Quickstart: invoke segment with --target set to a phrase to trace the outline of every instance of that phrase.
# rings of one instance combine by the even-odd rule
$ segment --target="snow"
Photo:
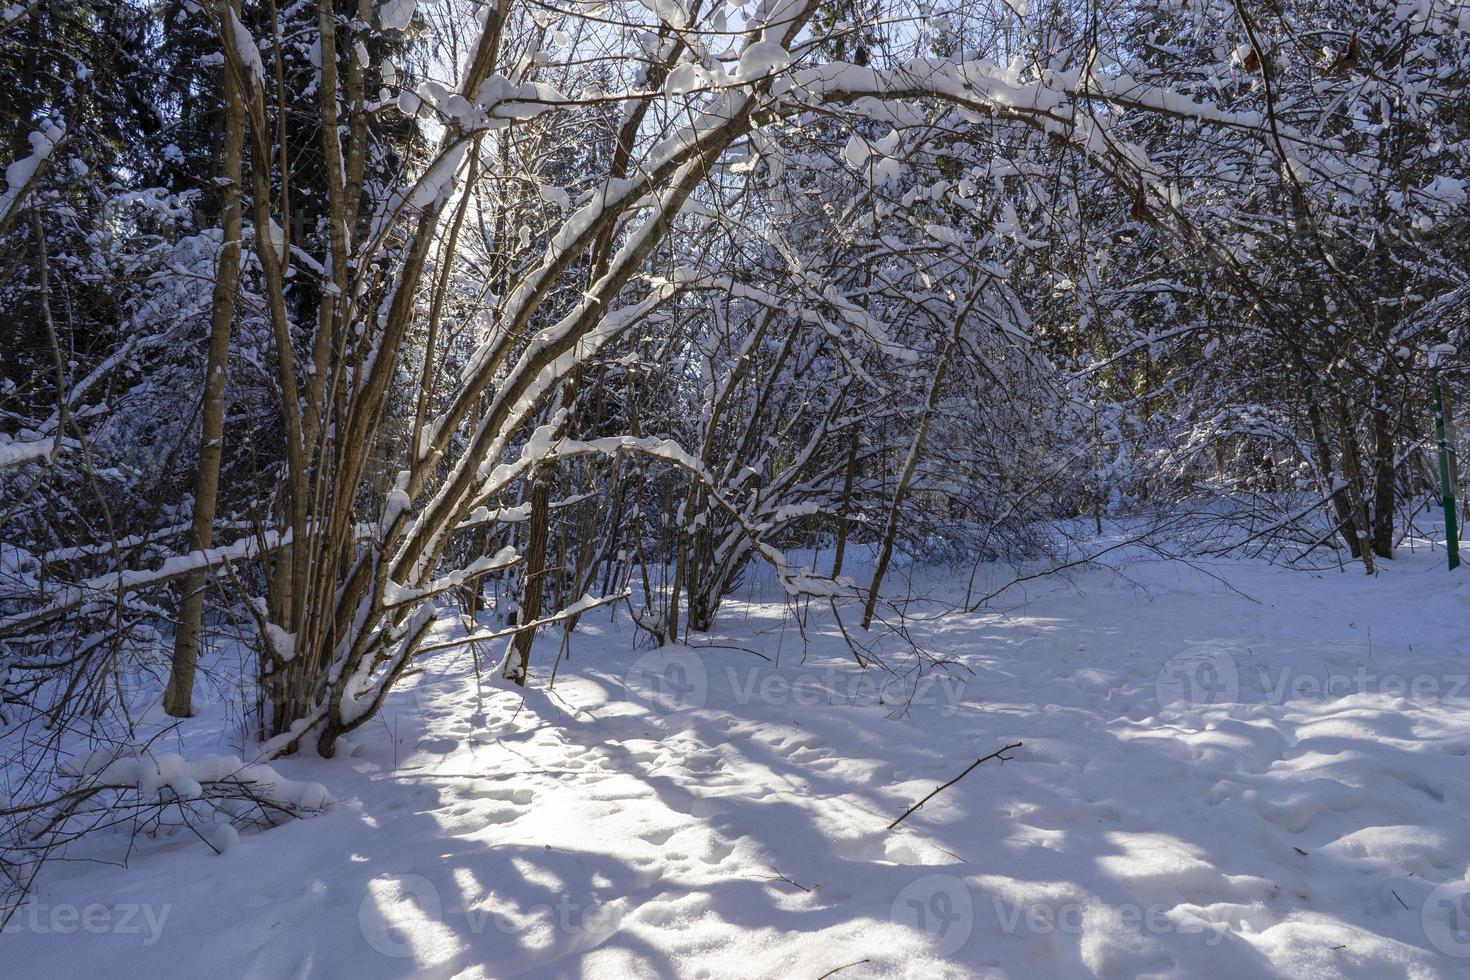
[[[492,117],[501,120],[519,120],[532,118],[567,102],[566,96],[553,86],[543,82],[528,82],[517,84],[501,74],[495,74],[486,79],[478,89],[475,102],[480,109],[489,111]],[[467,130],[473,128],[477,120],[463,117],[459,123]]]
[[[52,452],[56,444],[54,438],[14,439],[0,433],[0,469],[19,465],[48,457]]]
[[[789,66],[792,60],[789,52],[779,44],[769,41],[758,41],[751,44],[742,52],[738,65],[737,78],[741,81],[752,81],[773,75]]]
[[[672,96],[685,94],[701,87],[705,82],[704,75],[697,65],[686,62],[677,66],[669,74],[664,84],[665,93]]]
[[[180,577],[193,571],[256,555],[290,541],[292,537],[289,528],[284,534],[271,530],[257,536],[245,535],[228,545],[166,558],[157,567],[105,573],[70,585],[53,587],[48,605],[0,617],[0,630],[13,630],[51,619],[87,602]],[[359,526],[358,533],[362,534],[366,528]]]
[[[285,232],[281,225],[271,217],[267,222],[266,237],[275,254],[277,262],[282,263],[286,262],[287,244]]]
[[[409,198],[409,206],[415,209],[425,209],[443,200],[452,192],[456,174],[468,151],[469,143],[461,142],[452,146],[437,159],[415,186]]]
[[[4,218],[8,213],[22,198],[23,193],[35,178],[65,136],[65,128],[60,122],[47,120],[37,129],[28,134],[27,140],[31,148],[30,154],[18,158],[7,165],[5,170],[6,188],[0,195],[0,219]]]
[[[1239,129],[1261,137],[1265,121],[1259,112],[1229,110],[1138,81],[1121,72],[1090,69],[1085,79],[1080,70],[1044,69],[1029,79],[1022,76],[1019,59],[1006,68],[985,58],[959,63],[950,60],[915,58],[895,69],[872,68],[834,62],[782,73],[773,82],[772,93],[805,105],[844,102],[874,121],[902,122],[895,96],[910,98],[918,91],[961,105],[1028,119],[1044,131],[1077,144],[1094,157],[1115,159],[1144,180],[1150,192],[1174,205],[1174,192],[1168,185],[1165,172],[1155,165],[1141,146],[1119,139],[1105,115],[1070,111],[1080,97],[1100,98],[1121,110],[1138,110],[1190,119],[1197,123]],[[1287,151],[1305,154],[1316,148],[1342,148],[1331,141],[1311,137],[1279,122],[1274,131]],[[1318,178],[1312,167],[1325,166],[1317,153],[1291,162],[1303,180]],[[751,70],[765,65],[765,55],[753,53],[763,42],[748,49]],[[888,165],[883,180],[897,174],[896,162],[884,161]],[[790,63],[776,59],[770,65],[784,68]],[[743,56],[739,76],[748,78]]]
[[[416,0],[387,0],[379,6],[379,22],[384,29],[391,30],[405,30],[409,25],[416,9]]]
[[[561,631],[543,630],[524,691],[477,671],[466,645],[446,647],[389,698],[382,721],[358,731],[335,760],[285,759],[272,764],[278,792],[328,809],[261,834],[201,827],[206,844],[140,841],[125,868],[82,862],[53,864],[5,937],[7,974],[425,977],[584,976],[816,977],[849,963],[848,976],[1442,977],[1465,974],[1470,948],[1457,915],[1469,895],[1470,585],[1443,571],[1441,551],[1398,558],[1379,576],[1298,573],[1247,561],[1184,562],[1139,558],[1011,588],[982,613],[943,615],[936,602],[910,604],[908,632],[918,646],[953,664],[917,675],[899,638],[863,637],[898,672],[859,671],[829,612],[812,607],[802,637],[772,581],[755,582],[724,606],[715,633],[688,647],[640,648],[623,611],[587,610],[550,693],[544,688]],[[220,735],[201,716],[173,754],[88,762],[146,790],[175,789],[245,767],[237,756],[185,758]],[[918,593],[957,599],[970,570],[904,566]],[[137,928],[80,929],[52,909],[134,909]],[[889,832],[892,819],[978,758],[1014,741],[1010,762],[986,762]],[[987,593],[1011,580],[1013,569],[982,566],[977,587]],[[448,614],[434,627],[442,641],[464,634]]]
[[[248,29],[244,25],[232,9],[229,13],[229,20],[232,33],[232,39],[240,59],[250,76],[251,83],[258,86],[263,84],[266,77],[263,61],[257,45]]]
[[[639,0],[645,7],[662,21],[674,27],[684,27],[689,21],[689,16],[682,4],[675,0]]]
[[[572,206],[570,195],[565,188],[551,185],[539,185],[538,194],[543,201],[554,205],[563,211],[570,211]]]
[[[1427,185],[1421,191],[1425,196],[1448,205],[1462,205],[1467,199],[1467,180],[1441,175],[1436,177]]]
[[[238,756],[209,755],[191,761],[176,752],[142,754],[113,759],[95,773],[83,769],[84,775],[94,775],[98,783],[106,785],[123,785],[131,787],[142,797],[152,797],[167,789],[180,798],[195,798],[201,796],[203,782],[235,781],[250,784],[262,798],[310,811],[320,810],[328,804],[330,798],[324,786],[318,783],[302,783],[282,776],[270,766],[259,764],[246,765]]]

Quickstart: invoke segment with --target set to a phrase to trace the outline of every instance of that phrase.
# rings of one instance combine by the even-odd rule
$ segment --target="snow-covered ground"
[[[828,612],[812,607],[803,631],[779,601],[731,601],[703,650],[640,650],[623,615],[589,614],[549,694],[544,685],[560,636],[538,643],[535,686],[523,693],[476,674],[465,649],[435,656],[336,760],[292,759],[278,764],[289,777],[326,783],[337,802],[324,814],[243,838],[218,856],[191,835],[137,844],[126,867],[55,863],[0,941],[0,976],[335,978],[544,976],[737,978],[908,977],[1444,977],[1470,974],[1470,569],[1445,573],[1440,555],[1422,552],[1388,564],[1380,577],[1295,572],[1241,562],[1141,561],[1018,585],[982,614],[933,616],[935,606],[911,605],[908,640],[952,665],[916,676],[903,639],[890,633],[879,647],[901,676],[858,671]],[[1017,741],[1009,762],[983,764],[890,831],[885,828],[911,804],[982,756]],[[183,737],[190,751],[236,751],[201,722]],[[939,595],[962,589],[966,573],[928,572],[915,585]]]

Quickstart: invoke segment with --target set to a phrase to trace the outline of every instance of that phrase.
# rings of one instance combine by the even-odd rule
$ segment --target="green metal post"
[[[1432,370],[1432,382],[1436,415],[1436,434],[1438,447],[1442,502],[1445,518],[1448,568],[1453,571],[1460,563],[1456,517],[1456,503],[1454,495],[1454,482],[1451,475],[1446,435],[1446,423],[1442,391],[1437,364]]]

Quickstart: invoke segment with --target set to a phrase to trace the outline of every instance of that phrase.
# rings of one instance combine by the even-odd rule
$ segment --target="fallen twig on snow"
[[[987,761],[998,758],[1002,763],[1011,759],[1003,753],[1022,747],[1023,742],[1011,743],[988,755],[978,759],[955,777],[941,785],[910,807],[900,816],[888,825],[886,829],[891,830],[940,792],[957,782],[978,766]]]
[[[812,889],[810,887],[804,886],[795,881],[777,869],[771,868],[776,874],[768,876],[757,876],[763,880],[778,881],[783,881],[801,890],[801,891],[810,893]]]

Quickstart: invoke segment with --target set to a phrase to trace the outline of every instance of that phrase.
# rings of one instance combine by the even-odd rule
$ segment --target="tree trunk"
[[[209,341],[203,397],[201,438],[192,521],[188,539],[190,552],[211,548],[219,482],[225,405],[225,390],[232,325],[239,274],[242,228],[240,196],[245,115],[244,104],[228,65],[224,70],[225,136],[221,176],[226,183],[222,190],[222,247],[213,291]],[[198,656],[207,568],[201,568],[184,576],[178,626],[175,634],[171,672],[164,698],[165,711],[173,717],[192,716],[192,693]]]
[[[1394,464],[1395,449],[1390,414],[1386,406],[1380,400],[1373,408],[1373,549],[1377,557],[1392,559],[1395,534],[1394,520],[1396,507],[1396,470]],[[1388,392],[1378,392],[1376,399],[1386,397]]]
[[[1357,439],[1352,427],[1345,398],[1339,394],[1335,399],[1335,404],[1343,464],[1343,469],[1352,510],[1357,547],[1356,552],[1363,562],[1366,574],[1373,574],[1375,567],[1373,550],[1368,539],[1370,532],[1365,493],[1366,489]]]
[[[1355,558],[1359,555],[1359,541],[1354,521],[1353,511],[1346,486],[1339,486],[1336,477],[1338,469],[1334,464],[1325,421],[1316,397],[1308,386],[1305,399],[1313,448],[1317,457],[1317,467],[1325,482],[1328,495],[1333,508],[1332,515],[1336,522],[1337,530],[1347,545],[1351,556]]]
[[[892,555],[903,502],[908,486],[922,453],[930,418],[937,404],[945,370],[953,354],[958,338],[958,324],[964,320],[962,315],[956,322],[955,335],[940,357],[935,370],[914,440],[898,478],[879,555],[863,613],[862,629],[869,629],[873,618],[881,584]]]
[[[524,579],[519,614],[520,629],[513,635],[502,675],[522,687],[527,681],[530,654],[536,630],[535,626],[525,626],[539,618],[549,530],[549,473],[538,474],[532,487]]]
[[[842,505],[839,520],[837,537],[831,577],[836,578],[841,574],[849,530],[849,515],[852,504],[852,491],[856,468],[858,445],[858,430],[856,426],[851,429],[844,479]]]

